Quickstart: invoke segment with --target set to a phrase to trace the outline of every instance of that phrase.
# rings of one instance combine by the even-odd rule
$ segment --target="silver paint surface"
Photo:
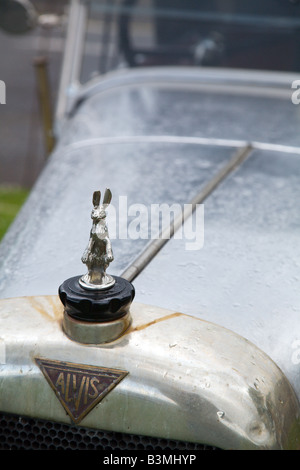
[[[222,73],[209,84],[209,74],[204,81],[201,71],[190,73],[186,70],[168,85],[169,72],[155,80],[153,71],[145,72],[142,79],[134,72],[122,73],[114,86],[91,87],[65,123],[61,132],[62,138],[23,209],[0,246],[0,298],[56,294],[59,285],[67,278],[82,273],[81,253],[86,244],[86,231],[89,226],[90,194],[100,187],[110,187],[115,198],[126,195],[128,204],[187,203],[226,165],[236,149],[252,143],[253,149],[245,162],[223,181],[205,201],[204,248],[198,251],[185,251],[184,240],[171,240],[135,280],[136,301],[182,312],[229,329],[252,342],[279,366],[300,398],[299,359],[300,330],[299,279],[299,207],[299,108],[291,103],[289,76],[268,88],[267,81],[246,84],[245,77],[239,84],[233,73],[222,83]],[[115,258],[110,273],[118,275],[136,258],[149,240],[115,239],[111,235]],[[55,338],[50,350],[59,356],[60,341]],[[11,322],[3,335],[14,335],[13,326]],[[111,234],[111,218],[108,210],[107,222]],[[33,337],[24,339],[24,344],[33,341]]]
[[[136,203],[148,206],[153,203],[187,203],[191,198],[217,171],[231,155],[232,149],[209,147],[201,147],[196,145],[146,144],[121,144],[83,146],[80,150],[62,150],[54,154],[18,218],[0,247],[0,297],[56,294],[59,285],[66,279],[75,275],[84,274],[85,268],[80,259],[87,242],[87,235],[90,228],[90,213],[91,195],[96,188],[110,186],[115,198],[107,210],[107,222],[115,259],[110,268],[110,274],[119,275],[144,246],[148,243],[149,239],[117,239],[119,231],[119,196],[127,197],[128,207]],[[116,210],[116,219],[111,217],[113,205]],[[126,212],[121,209],[120,217],[126,217]],[[128,217],[129,222],[135,217]]]
[[[299,155],[255,151],[236,172],[228,177],[205,202],[204,245],[200,251],[186,251],[184,240],[171,240],[139,276],[135,281],[137,300],[155,305],[168,306],[217,323],[240,334],[260,347],[280,366],[299,393],[300,387],[299,364],[295,356],[299,347],[300,313],[299,281],[300,265],[300,215],[298,203],[300,196],[300,166]]]

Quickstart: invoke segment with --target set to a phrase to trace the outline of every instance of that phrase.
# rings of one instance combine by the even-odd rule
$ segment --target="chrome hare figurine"
[[[93,222],[88,245],[81,259],[88,269],[88,273],[80,278],[79,282],[82,287],[86,289],[105,289],[110,287],[115,284],[115,279],[106,273],[107,268],[114,258],[111,244],[106,223],[106,209],[111,201],[112,195],[110,190],[106,189],[105,191],[102,205],[100,205],[101,195],[101,191],[95,191],[93,194],[93,203],[94,207],[91,214]]]

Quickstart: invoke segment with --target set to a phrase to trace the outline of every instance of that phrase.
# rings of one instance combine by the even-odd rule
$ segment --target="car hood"
[[[273,359],[288,377],[299,398],[300,392],[298,348],[300,344],[299,266],[299,161],[300,155],[299,108],[290,101],[293,76],[269,73],[183,69],[170,68],[113,73],[78,90],[65,120],[59,124],[57,145],[28,200],[0,246],[0,294],[2,298],[39,295],[55,295],[59,285],[67,278],[85,271],[80,259],[88,240],[90,225],[91,196],[94,190],[109,187],[113,194],[112,206],[108,211],[108,225],[111,235],[115,259],[110,268],[111,274],[127,276],[135,284],[136,301],[182,312],[223,326],[251,341]],[[137,227],[131,224],[132,236],[119,230],[136,220],[138,208],[148,208],[147,215],[151,214],[151,204],[188,204],[193,201],[201,205],[203,228],[198,249],[188,249],[186,237],[172,237],[153,251],[149,219],[145,231],[139,234]],[[144,263],[137,262],[146,250],[148,254]]]

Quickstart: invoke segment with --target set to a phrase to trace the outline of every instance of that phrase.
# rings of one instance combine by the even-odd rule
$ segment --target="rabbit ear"
[[[93,194],[93,203],[94,207],[99,206],[101,197],[101,192],[99,191],[95,191]]]
[[[110,190],[111,189],[106,189],[105,192],[103,200],[103,206],[107,207],[110,203],[112,198],[112,194]]]

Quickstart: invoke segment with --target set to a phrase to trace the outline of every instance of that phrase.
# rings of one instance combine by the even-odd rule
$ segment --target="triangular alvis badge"
[[[88,412],[93,408],[129,373],[126,371],[106,368],[45,359],[36,358],[37,363],[56,395],[74,423],[79,423]]]

